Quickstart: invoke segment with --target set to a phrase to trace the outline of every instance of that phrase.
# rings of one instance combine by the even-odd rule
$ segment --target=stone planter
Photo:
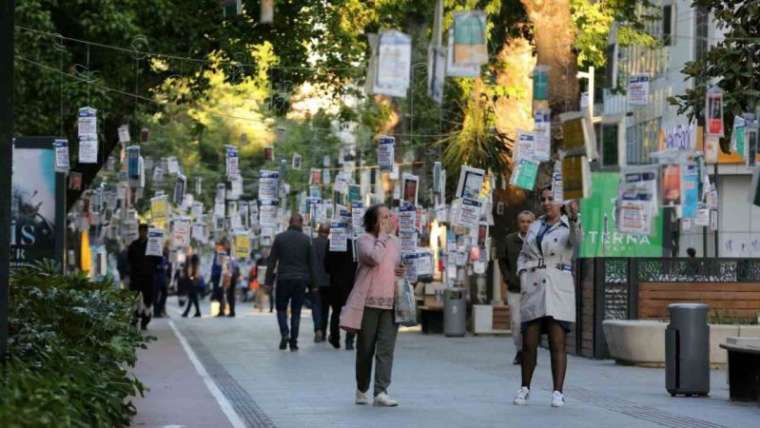
[[[665,331],[669,322],[652,320],[608,320],[603,322],[603,329],[608,346],[610,354],[616,361],[622,364],[630,364],[646,366],[663,366],[665,359]],[[710,363],[716,365],[723,365],[727,363],[727,352],[719,347],[726,342],[728,337],[737,336],[755,336],[760,337],[760,326],[750,325],[746,326],[722,324],[710,324]]]

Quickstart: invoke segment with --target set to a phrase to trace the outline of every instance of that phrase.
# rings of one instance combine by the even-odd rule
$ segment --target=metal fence
[[[685,284],[698,283],[760,283],[760,259],[712,258],[597,258],[579,260],[577,264],[576,276],[578,295],[577,303],[576,348],[578,354],[599,358],[605,358],[609,355],[602,328],[602,321],[607,320],[637,319],[639,307],[639,284],[644,283],[681,283]],[[584,287],[593,287],[592,300],[584,299]],[[591,348],[583,346],[584,342],[590,335],[592,339]],[[593,311],[591,325],[583,314]],[[592,308],[584,307],[592,304]]]

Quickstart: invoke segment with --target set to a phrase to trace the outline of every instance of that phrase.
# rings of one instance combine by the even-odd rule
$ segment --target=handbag
[[[398,278],[396,281],[394,312],[395,323],[408,327],[416,326],[418,324],[417,319],[417,310],[414,292],[410,282],[405,278]]]

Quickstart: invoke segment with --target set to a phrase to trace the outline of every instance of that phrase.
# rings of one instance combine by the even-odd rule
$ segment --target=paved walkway
[[[335,350],[328,344],[313,344],[310,314],[306,311],[302,319],[301,350],[297,353],[277,351],[278,334],[274,316],[245,310],[241,305],[237,319],[182,319],[173,311],[174,324],[239,418],[239,426],[258,427],[500,427],[506,426],[559,427],[672,427],[676,428],[755,427],[760,419],[760,406],[729,403],[725,369],[712,371],[712,390],[709,398],[672,398],[664,389],[664,370],[617,366],[613,362],[570,357],[566,386],[567,404],[562,410],[549,408],[551,382],[548,352],[541,349],[530,405],[523,407],[512,406],[511,401],[519,383],[519,367],[510,364],[514,349],[508,337],[446,338],[438,335],[427,336],[413,330],[401,331],[398,342],[391,394],[401,402],[401,407],[388,409],[354,405],[354,353]],[[156,405],[138,404],[137,426],[161,426],[169,419],[158,420]],[[175,371],[173,360],[156,365],[156,370],[144,372],[146,383],[155,388],[152,377],[163,369]],[[208,402],[208,389],[200,381],[181,387],[183,391],[200,387]],[[185,398],[178,396],[172,405],[187,409],[195,405],[178,404]],[[200,421],[184,422],[175,423],[190,427],[203,426]],[[160,323],[153,326],[154,333],[162,328]],[[151,347],[161,346],[164,337]],[[151,359],[150,349],[143,358]],[[177,307],[173,299],[169,306]]]

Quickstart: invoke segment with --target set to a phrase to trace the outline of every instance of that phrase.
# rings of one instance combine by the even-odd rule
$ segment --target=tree
[[[760,8],[756,2],[735,0],[708,1],[704,0],[695,0],[692,5],[703,13],[712,13],[718,28],[724,32],[724,38],[709,49],[704,57],[686,64],[682,71],[693,83],[693,87],[686,90],[685,94],[671,98],[671,102],[679,107],[678,112],[704,123],[704,115],[706,90],[712,85],[716,85],[723,90],[724,114],[725,128],[728,134],[720,141],[723,152],[729,152],[730,133],[734,117],[747,112],[754,112],[760,99],[760,91],[757,86],[760,76],[760,62],[756,60],[760,54],[760,28],[756,25],[760,20]]]

